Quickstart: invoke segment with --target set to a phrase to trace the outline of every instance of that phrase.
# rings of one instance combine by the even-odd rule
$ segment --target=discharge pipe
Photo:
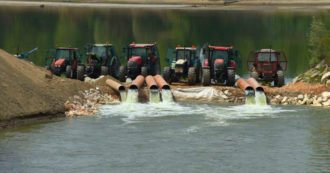
[[[119,92],[124,91],[125,91],[125,87],[120,83],[116,81],[111,79],[107,79],[106,81],[106,85],[107,83],[110,87]]]
[[[248,84],[251,85],[256,92],[264,92],[264,90],[262,86],[253,78],[249,78],[247,81]]]
[[[150,75],[148,75],[145,79],[146,83],[148,87],[148,89],[152,90],[157,89],[158,89],[158,87],[156,82],[152,76]]]
[[[157,75],[153,77],[155,81],[159,87],[159,88],[167,90],[171,89],[170,88],[169,84],[165,81],[161,75]]]
[[[143,86],[145,78],[143,77],[145,76],[140,75],[138,76],[137,76],[135,80],[130,84],[129,89],[138,89],[142,86]]]
[[[239,87],[240,88],[244,91],[245,91],[246,96],[254,96],[255,94],[253,87],[244,79],[243,78],[239,78],[241,79],[237,80],[237,84]]]

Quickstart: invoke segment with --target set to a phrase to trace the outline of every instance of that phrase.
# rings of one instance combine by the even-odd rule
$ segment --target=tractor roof
[[[58,50],[78,50],[78,48],[72,48],[60,47],[55,48]]]
[[[155,44],[137,44],[133,43],[129,45],[134,48],[138,48],[151,47],[155,46]]]
[[[105,43],[107,44],[93,44],[93,46],[98,47],[103,47],[110,46],[114,46],[111,44]]]
[[[196,50],[196,48],[194,47],[176,47],[176,50]]]
[[[274,53],[278,52],[280,52],[273,49],[261,49],[256,51],[258,53],[267,53],[271,52],[273,53],[276,52]]]
[[[213,46],[209,46],[209,48],[213,48],[215,50],[228,50],[233,49],[233,46],[229,47]]]

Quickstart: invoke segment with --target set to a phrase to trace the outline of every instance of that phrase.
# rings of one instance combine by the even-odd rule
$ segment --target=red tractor
[[[241,58],[239,57],[239,53],[238,51],[233,49],[233,47],[224,47],[208,45],[202,49],[201,58],[203,65],[203,67],[202,84],[206,86],[206,85],[210,85],[211,81],[212,78],[216,84],[224,84],[228,86],[233,86],[235,83],[235,68],[236,64],[235,60]]]
[[[49,49],[47,54],[46,61],[47,66],[45,67],[50,70],[51,70],[52,73],[59,76],[64,73],[65,74],[67,78],[76,78],[77,74],[77,67],[81,60],[80,54],[78,48],[68,48],[58,47],[54,49]]]
[[[251,77],[255,78],[256,80],[266,82],[270,82],[274,81],[274,85],[280,87],[284,85],[284,71],[286,71],[287,67],[287,61],[285,53],[281,51],[277,51],[272,49],[262,49],[255,51],[251,51],[248,57],[247,62],[247,68],[249,69]]]
[[[133,43],[123,48],[123,51],[122,56],[124,56],[125,60],[128,60],[126,67],[124,66],[120,66],[119,73],[119,80],[123,82],[128,78],[134,79],[140,74],[144,76],[151,75],[155,75],[160,74],[160,58],[157,46],[157,44],[137,44]]]

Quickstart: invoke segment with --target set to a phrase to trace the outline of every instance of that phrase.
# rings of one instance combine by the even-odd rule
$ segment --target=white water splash
[[[162,97],[162,101],[168,103],[174,102],[172,93],[170,89],[164,89],[166,90],[162,89],[161,92]]]
[[[138,90],[133,89],[129,89],[127,94],[126,101],[124,102],[131,103],[137,103],[138,101]]]
[[[122,102],[125,102],[127,97],[126,91],[120,91],[120,98]]]
[[[257,91],[255,94],[255,99],[256,105],[260,106],[264,106],[267,105],[267,100],[265,95],[264,92]]]
[[[160,101],[160,94],[158,89],[151,89],[149,93],[149,99],[150,103],[159,103]]]

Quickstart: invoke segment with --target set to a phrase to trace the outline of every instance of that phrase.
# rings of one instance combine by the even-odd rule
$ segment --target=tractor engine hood
[[[214,68],[216,71],[219,70],[224,70],[225,68],[225,64],[223,59],[217,59],[215,60],[214,61]]]
[[[131,62],[135,62],[139,65],[143,64],[142,63],[142,57],[140,56],[134,56],[130,58],[129,61]]]
[[[56,66],[60,66],[64,65],[66,60],[64,59],[60,59],[56,60],[54,65]]]
[[[188,61],[184,59],[178,59],[180,60],[176,61],[176,65],[182,65],[186,63]]]

